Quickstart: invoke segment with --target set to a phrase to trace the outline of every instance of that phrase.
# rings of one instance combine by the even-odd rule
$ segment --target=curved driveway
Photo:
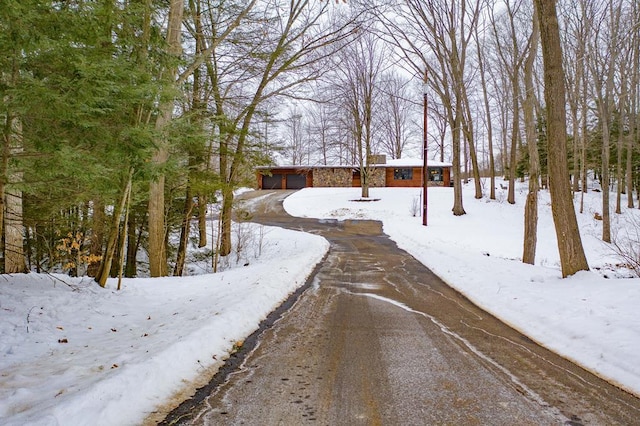
[[[187,403],[166,420],[166,424],[253,425],[580,425],[640,425],[640,401],[545,349],[478,308],[451,288],[382,233],[381,223],[372,221],[324,221],[289,217],[282,209],[282,201],[289,192],[254,192],[261,203],[247,201],[247,206],[254,206],[254,221],[321,234],[331,243],[328,256],[312,279],[311,285],[275,325],[264,331],[240,367],[199,403]]]

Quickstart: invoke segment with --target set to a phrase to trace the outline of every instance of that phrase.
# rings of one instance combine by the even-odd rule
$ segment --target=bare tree
[[[335,147],[336,127],[336,120],[333,119],[332,106],[326,101],[320,100],[319,102],[313,103],[309,106],[307,113],[309,117],[309,131],[311,142],[318,157],[318,161],[323,165],[328,165],[330,160],[334,160],[334,155],[333,151]]]
[[[252,124],[260,114],[260,106],[279,97],[301,98],[303,94],[297,91],[302,85],[318,79],[329,70],[318,65],[327,60],[336,50],[334,43],[351,37],[354,19],[340,17],[337,13],[330,19],[324,18],[330,4],[317,5],[307,0],[293,0],[285,4],[263,4],[252,18],[251,25],[247,25],[233,42],[224,47],[231,50],[218,49],[213,52],[211,82],[218,128],[220,173],[222,182],[221,238],[218,251],[223,257],[231,253],[231,226],[234,196],[233,192],[241,180],[243,171],[252,148]],[[221,74],[222,69],[217,61],[225,58],[227,67],[243,66],[233,72]]]
[[[588,131],[587,126],[589,111],[589,104],[588,100],[589,92],[588,80],[590,75],[587,63],[587,31],[588,27],[585,6],[585,2],[581,0],[572,4],[563,4],[565,8],[561,14],[564,18],[564,25],[566,29],[564,33],[565,59],[567,86],[568,102],[572,124],[573,160],[573,192],[581,190],[580,205],[581,214],[584,208],[584,194],[588,191],[587,180],[587,149]]]
[[[362,197],[369,197],[369,181],[372,169],[370,163],[374,142],[374,129],[373,124],[374,104],[380,84],[380,76],[384,63],[384,54],[382,50],[382,45],[375,35],[369,32],[363,32],[352,42],[341,50],[338,56],[339,64],[336,64],[337,76],[336,80],[338,85],[334,90],[345,113],[350,135],[355,144],[355,150],[360,171],[362,193]]]
[[[293,165],[303,165],[307,152],[308,147],[304,139],[304,131],[305,121],[303,120],[303,116],[295,107],[289,116],[285,121],[285,126],[286,148]]]
[[[439,96],[451,129],[454,182],[454,204],[452,210],[454,215],[462,215],[466,213],[463,206],[461,174],[461,160],[462,138],[464,137],[469,147],[473,166],[475,193],[476,198],[482,198],[482,193],[471,116],[471,112],[466,85],[466,72],[468,48],[480,15],[481,1],[465,0],[458,2],[439,0],[425,2],[418,0],[406,0],[403,7],[391,14],[380,11],[378,16],[385,28],[385,36],[389,42],[398,48],[403,59],[417,76],[423,76],[426,69],[429,83]]]
[[[545,98],[548,114],[547,124],[549,155],[551,206],[558,243],[561,264],[562,276],[566,277],[580,271],[589,269],[584,252],[575,214],[571,193],[566,152],[566,139],[565,82],[558,22],[555,3],[544,0],[535,0],[540,31],[544,66]]]
[[[511,89],[512,111],[511,139],[509,149],[509,165],[508,169],[509,185],[507,201],[511,204],[515,204],[515,182],[518,157],[518,148],[520,144],[520,76],[527,51],[526,46],[522,46],[525,42],[521,33],[520,26],[516,21],[516,16],[521,10],[524,3],[520,0],[510,0],[504,2],[505,7],[498,19],[492,15],[492,25],[496,42],[497,52],[504,70],[508,77]],[[493,5],[490,9],[494,10]]]
[[[377,121],[381,123],[382,131],[381,145],[390,156],[394,159],[401,158],[411,135],[411,119],[412,113],[415,109],[415,105],[411,98],[409,87],[409,80],[402,76],[396,72],[392,71],[387,73],[382,77],[379,107],[374,112]]]
[[[589,28],[593,35],[589,48],[590,64],[598,112],[602,135],[602,142],[601,159],[602,163],[601,176],[602,201],[602,218],[603,226],[602,239],[606,242],[611,242],[610,196],[610,160],[611,126],[614,98],[614,82],[618,52],[618,28],[621,6],[619,2],[609,1],[605,4],[595,1],[589,3],[590,11]],[[606,8],[598,10],[598,6]],[[601,75],[604,81],[600,79]]]
[[[489,162],[490,186],[490,199],[494,200],[496,199],[495,186],[495,175],[496,177],[493,137],[492,112],[489,97],[489,91],[487,85],[486,69],[484,55],[486,54],[482,48],[481,38],[478,29],[479,26],[476,26],[474,34],[479,72],[481,83],[481,88],[483,96],[483,104],[485,116],[485,124],[487,132],[486,134],[487,138]]]

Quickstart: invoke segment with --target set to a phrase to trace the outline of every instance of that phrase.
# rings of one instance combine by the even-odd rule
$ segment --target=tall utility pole
[[[427,226],[427,191],[429,178],[428,167],[428,134],[427,123],[428,119],[427,102],[427,92],[428,88],[427,79],[427,73],[425,69],[423,88],[423,180],[423,210],[422,214],[423,222],[423,226]]]

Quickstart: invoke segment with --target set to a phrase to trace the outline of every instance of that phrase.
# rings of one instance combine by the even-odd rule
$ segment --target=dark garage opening
[[[293,174],[287,174],[286,177],[286,189],[301,189],[306,187],[306,177],[305,175]]]
[[[264,175],[262,178],[262,188],[265,189],[282,189],[282,175],[280,174],[273,174],[272,176]]]

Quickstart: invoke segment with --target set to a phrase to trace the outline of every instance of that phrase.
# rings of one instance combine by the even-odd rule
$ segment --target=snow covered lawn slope
[[[0,275],[0,425],[139,425],[155,407],[163,403],[187,381],[191,381],[209,367],[225,358],[236,344],[257,329],[259,322],[302,284],[328,250],[328,242],[317,236],[275,228],[259,229],[254,232],[264,232],[261,256],[250,260],[248,265],[214,274],[177,278],[140,278],[123,280],[123,289],[117,292],[115,279],[110,281],[104,290],[87,278],[83,280],[60,275]]]

